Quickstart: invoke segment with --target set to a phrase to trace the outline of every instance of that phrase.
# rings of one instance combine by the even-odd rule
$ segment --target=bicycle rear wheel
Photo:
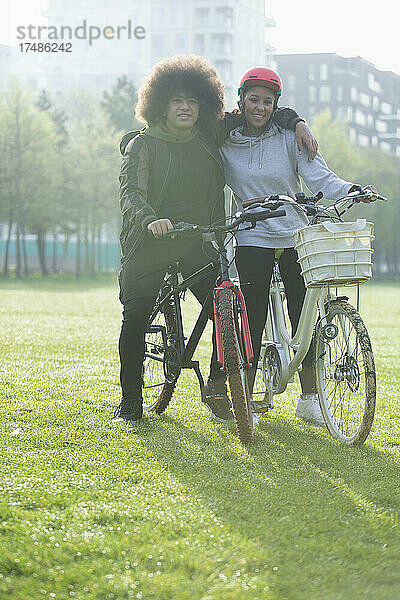
[[[371,343],[368,332],[359,314],[347,301],[335,300],[330,303],[327,318],[328,330],[323,328],[321,322],[317,324],[315,336],[315,359],[317,388],[322,412],[328,429],[332,436],[349,445],[361,445],[367,437],[371,429],[374,417],[376,394],[376,380],[374,360]]]
[[[234,415],[240,440],[245,444],[249,444],[253,442],[254,438],[254,431],[249,389],[247,379],[246,359],[239,322],[239,318],[234,290],[231,288],[224,288],[218,293],[217,306],[218,314],[220,318],[225,367]]]
[[[166,300],[148,323],[145,335],[145,349],[143,367],[143,409],[161,414],[166,408],[171,400],[176,383],[180,373],[179,357],[174,344],[177,331],[177,322],[173,305]]]

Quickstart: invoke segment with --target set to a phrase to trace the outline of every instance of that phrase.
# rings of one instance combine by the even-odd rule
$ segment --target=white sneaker
[[[305,420],[312,422],[316,425],[326,427],[323,417],[319,403],[318,396],[315,394],[300,394],[299,400],[297,406],[295,413],[296,416]]]

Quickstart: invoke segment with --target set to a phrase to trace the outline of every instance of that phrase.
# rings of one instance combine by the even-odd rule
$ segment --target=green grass
[[[378,404],[373,431],[362,448],[345,448],[320,429],[294,418],[298,383],[276,399],[276,408],[259,426],[254,447],[245,449],[232,429],[213,423],[201,403],[194,373],[184,372],[170,407],[162,417],[147,416],[137,429],[110,426],[110,415],[119,398],[117,344],[121,316],[116,281],[107,278],[94,282],[59,279],[0,282],[1,421],[0,546],[0,599],[81,599],[234,600],[238,599],[297,600],[395,600],[400,598],[399,479],[400,284],[368,284],[362,288],[362,312],[374,343],[378,376]],[[205,339],[198,353],[205,370],[210,345]],[[193,315],[194,303],[188,300],[185,311]]]

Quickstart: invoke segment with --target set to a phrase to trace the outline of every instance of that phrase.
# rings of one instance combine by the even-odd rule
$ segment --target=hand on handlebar
[[[148,224],[147,229],[153,233],[154,237],[159,238],[166,234],[173,229],[173,225],[169,219],[165,218],[166,219],[158,219]],[[174,238],[174,234],[172,234],[171,237]]]
[[[361,196],[360,200],[365,203],[368,203],[375,202],[377,198],[373,196],[367,195],[365,196]],[[372,194],[376,194],[378,193],[376,188],[372,185],[367,185],[362,188],[362,192],[371,192]]]

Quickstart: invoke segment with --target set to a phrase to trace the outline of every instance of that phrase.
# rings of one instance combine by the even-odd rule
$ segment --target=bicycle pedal
[[[267,402],[263,401],[258,401],[252,400],[254,401],[251,401],[252,412],[258,414],[262,414],[268,412],[268,411],[270,407]]]

